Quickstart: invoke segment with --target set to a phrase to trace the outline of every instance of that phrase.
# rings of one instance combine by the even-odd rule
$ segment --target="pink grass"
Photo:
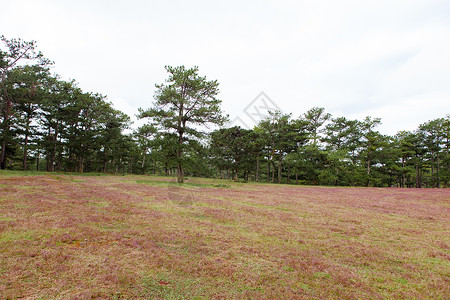
[[[228,182],[195,179],[181,187],[159,178],[139,176],[113,177],[82,177],[63,175],[12,178],[0,177],[0,298],[65,298],[82,299],[99,298],[322,298],[446,298],[449,294],[450,255],[449,220],[450,189],[397,189],[309,187],[251,184],[236,184]],[[218,182],[231,187],[215,187]]]

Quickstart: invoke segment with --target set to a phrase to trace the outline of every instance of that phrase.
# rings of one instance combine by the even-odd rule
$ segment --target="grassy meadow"
[[[145,176],[82,176],[70,174],[29,174],[0,171],[0,299],[28,298],[33,299],[308,299],[450,299],[450,189],[347,188],[241,183],[219,180],[191,178],[182,186],[177,185],[174,178]]]

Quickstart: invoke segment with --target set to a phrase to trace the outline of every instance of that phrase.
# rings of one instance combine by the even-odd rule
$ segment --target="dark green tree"
[[[154,107],[145,111],[141,109],[139,111],[140,117],[148,117],[163,130],[176,133],[178,138],[177,143],[177,179],[178,183],[182,183],[184,178],[183,167],[183,154],[189,138],[201,137],[203,134],[197,127],[212,124],[222,125],[226,120],[220,108],[221,101],[217,97],[219,90],[217,80],[208,81],[205,77],[201,77],[198,73],[198,67],[187,69],[183,66],[176,67],[166,66],[166,70],[169,74],[169,78],[162,84],[156,86]]]
[[[218,162],[226,161],[231,162],[233,169],[233,179],[238,181],[239,170],[245,166],[247,171],[252,168],[248,166],[253,165],[256,158],[254,144],[250,141],[255,141],[257,138],[257,134],[251,130],[244,129],[238,126],[225,129],[220,129],[211,133],[211,146],[210,146],[212,154],[219,159]]]
[[[326,121],[327,121],[331,118],[331,114],[325,112],[325,108],[313,107],[304,114],[302,118],[305,122],[306,126],[306,130],[308,133],[309,142],[316,146],[320,139],[320,133],[322,133],[323,129],[322,127]]]
[[[26,65],[30,65],[39,66],[43,68],[47,68],[53,63],[45,58],[42,53],[37,51],[35,41],[26,42],[20,39],[8,39],[2,35],[0,38],[0,144],[0,169],[6,169],[7,149],[8,143],[12,142],[13,138],[10,131],[13,122],[11,119],[15,112],[13,99],[8,92],[8,81],[11,88],[10,75],[13,69],[22,67]]]
[[[278,171],[277,183],[281,183],[282,179],[283,161],[286,156],[290,153],[297,150],[300,146],[306,143],[307,139],[307,135],[305,129],[306,123],[302,120],[291,120],[291,114],[283,114],[278,111],[276,112],[269,112],[269,116],[258,124],[257,129],[256,129],[266,142],[266,147],[268,159],[268,182],[269,180],[270,167],[272,164],[272,182],[274,182],[275,174],[275,163],[277,163]]]
[[[28,165],[28,153],[30,146],[35,147],[38,133],[38,126],[34,121],[38,119],[40,105],[44,96],[46,84],[49,77],[48,70],[39,66],[25,66],[11,70],[6,87],[8,91],[8,95],[12,101],[14,114],[10,117],[14,119],[14,127],[16,136],[16,140],[20,143],[20,147],[22,151],[22,169],[27,171]]]
[[[358,159],[358,150],[360,146],[361,134],[359,126],[360,122],[356,120],[350,120],[344,117],[338,117],[330,120],[330,121],[326,126],[324,131],[325,135],[322,139],[325,145],[325,149],[328,153],[329,165],[330,169],[327,170],[328,177],[329,179],[334,178],[332,183],[328,184],[341,185],[354,185],[354,181],[351,175],[355,173]]]
[[[141,126],[137,128],[137,129],[134,133],[138,146],[140,149],[142,154],[141,165],[142,171],[145,172],[145,165],[147,156],[149,151],[152,147],[154,143],[154,139],[158,131],[156,127],[150,124],[145,124]]]
[[[381,118],[376,118],[366,117],[363,122],[360,123],[360,129],[362,136],[360,153],[361,165],[360,164],[361,170],[360,174],[361,176],[361,180],[364,180],[367,186],[371,185],[371,181],[373,181],[373,177],[371,175],[372,166],[376,163],[377,154],[380,149],[386,145],[382,142],[383,140],[381,134],[374,129],[381,123]],[[364,166],[367,171],[363,172],[363,166]]]

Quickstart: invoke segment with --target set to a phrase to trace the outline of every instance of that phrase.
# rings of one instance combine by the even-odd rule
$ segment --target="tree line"
[[[7,39],[1,35],[0,50],[0,137],[1,146],[0,169],[9,169],[84,172],[124,173],[177,175],[178,182],[183,182],[185,175],[220,178],[235,180],[295,184],[354,186],[443,187],[448,187],[450,175],[450,156],[449,151],[450,115],[421,124],[415,131],[402,131],[393,136],[381,134],[377,129],[381,122],[379,118],[366,117],[363,121],[331,116],[324,108],[314,107],[297,118],[281,112],[272,112],[252,129],[238,127],[222,128],[227,119],[220,107],[218,82],[199,75],[198,68],[173,67],[167,66],[168,78],[163,84],[156,85],[153,107],[138,110],[137,117],[149,119],[148,123],[131,132],[130,117],[117,109],[102,94],[82,91],[74,81],[65,81],[50,72],[53,63],[36,50],[36,42],[26,42],[20,39]],[[213,131],[210,125],[220,126]]]
[[[449,154],[450,116],[430,121],[421,125],[414,132],[402,131],[393,136],[381,134],[376,128],[382,121],[378,118],[367,117],[363,120],[351,120],[344,117],[333,117],[322,108],[314,107],[298,118],[292,118],[291,114],[273,113],[251,130],[236,127],[217,130],[211,134],[210,152],[217,168],[221,171],[219,176],[227,178],[241,176],[247,180],[287,183],[322,185],[361,186],[433,187],[448,187],[450,176],[450,158]]]
[[[65,82],[57,75],[52,75],[49,70],[53,63],[36,50],[36,42],[26,42],[20,39],[7,39],[1,35],[0,62],[0,137],[1,142],[0,169],[9,169],[60,171],[99,171],[108,172],[117,171],[124,168],[134,142],[131,136],[124,135],[122,131],[128,127],[130,119],[127,115],[113,108],[111,103],[101,94],[81,91],[74,80]]]

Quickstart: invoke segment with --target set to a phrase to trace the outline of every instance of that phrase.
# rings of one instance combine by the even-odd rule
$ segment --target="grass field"
[[[294,298],[373,299],[393,298],[404,299],[450,299],[450,189],[343,188],[241,183],[208,179],[189,179],[185,185],[179,187],[171,178],[142,176],[81,176],[62,174],[24,176],[20,173],[0,172],[0,298],[61,299],[121,298],[214,299],[290,299]]]

